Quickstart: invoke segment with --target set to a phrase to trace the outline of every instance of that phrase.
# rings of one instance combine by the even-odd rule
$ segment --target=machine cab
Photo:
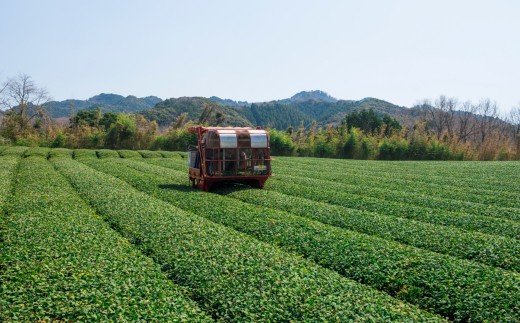
[[[207,190],[217,182],[228,181],[239,182],[262,188],[266,180],[271,174],[271,163],[268,132],[262,129],[227,127],[205,127],[197,126],[188,128],[190,132],[197,134],[198,146],[188,150],[189,178],[193,186]]]

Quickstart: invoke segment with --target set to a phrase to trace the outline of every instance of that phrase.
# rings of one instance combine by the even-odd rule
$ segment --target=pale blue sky
[[[164,98],[184,96],[217,96],[239,100],[258,101],[288,97],[301,90],[321,89],[338,98],[355,99],[371,96],[408,106],[423,98],[433,98],[441,94],[474,100],[484,97],[495,99],[504,111],[520,102],[520,0],[461,1],[185,1],[17,1],[0,0],[0,79],[19,73],[29,74],[41,85],[45,86],[55,99],[86,98],[102,92],[141,96],[156,95]]]

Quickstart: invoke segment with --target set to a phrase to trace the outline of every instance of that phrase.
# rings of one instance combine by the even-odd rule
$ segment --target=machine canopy
[[[268,136],[266,130],[249,129],[243,128],[241,129],[213,129],[208,131],[206,139],[206,147],[209,148],[268,148]]]

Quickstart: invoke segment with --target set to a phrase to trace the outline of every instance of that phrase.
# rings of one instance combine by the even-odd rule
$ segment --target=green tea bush
[[[11,190],[13,181],[15,176],[15,170],[20,158],[14,155],[7,155],[3,156],[0,156],[0,211],[0,224],[3,220],[2,218],[4,214],[4,207],[9,197]],[[1,239],[0,241],[0,247],[1,245]]]
[[[310,166],[314,173],[307,178],[296,178],[292,176],[282,175],[292,171],[298,173],[304,173],[305,166],[295,165],[285,167],[275,166],[275,176],[266,183],[266,188],[290,195],[306,198],[314,201],[327,203],[354,209],[410,219],[440,225],[457,227],[461,229],[514,238],[519,238],[520,223],[511,220],[471,214],[460,212],[452,212],[435,210],[431,208],[367,196],[371,189],[365,189],[366,194],[361,193],[357,194],[352,193],[347,189],[339,188],[320,190],[318,195],[315,188],[323,186],[322,182],[316,181],[313,177],[330,176],[336,176],[337,172],[327,172],[333,175],[325,175],[327,167],[320,163],[326,163],[326,159],[319,159],[313,158],[314,166]],[[180,161],[170,160],[147,160],[146,162],[186,172],[186,164]],[[340,180],[342,176],[337,176],[335,180]],[[289,177],[283,180],[282,177]]]
[[[375,162],[367,168],[363,167],[363,162],[353,161],[344,165],[337,163],[329,166],[324,160],[320,161],[320,167],[327,170],[333,166],[341,168],[348,168],[348,176],[338,176],[334,173],[328,172],[316,172],[316,162],[308,164],[303,161],[299,161],[283,158],[278,158],[275,162],[274,167],[278,170],[282,169],[284,174],[293,175],[309,175],[314,178],[327,179],[332,179],[337,182],[360,185],[371,185],[371,187],[376,187],[411,193],[418,193],[424,195],[442,197],[462,201],[501,206],[502,207],[511,207],[520,208],[520,201],[517,201],[516,196],[512,191],[499,191],[497,190],[489,191],[480,187],[468,187],[468,185],[456,185],[458,182],[463,183],[466,179],[466,177],[458,179],[456,174],[451,175],[451,185],[447,183],[440,183],[429,179],[432,177],[427,174],[411,174],[406,170],[397,170],[388,172],[388,169],[378,168]],[[426,163],[422,163],[417,166],[423,168]],[[448,165],[452,167],[452,162]]]
[[[23,159],[21,163],[8,213],[4,218],[2,229],[3,238],[1,259],[0,317],[1,321],[151,321],[211,321],[194,302],[188,299],[180,288],[172,283],[152,260],[143,256],[115,232],[79,198],[67,181],[57,173],[48,161],[38,155]]]
[[[85,149],[75,149],[73,152],[73,158],[92,157],[93,157],[97,158],[97,154],[95,150]]]
[[[51,149],[46,147],[30,147],[24,152],[23,157],[36,156],[44,157],[47,158]]]
[[[9,155],[16,156],[23,156],[28,147],[20,146],[10,146],[12,147],[7,147],[3,152],[2,150],[2,155],[5,156]]]
[[[96,150],[96,154],[98,158],[119,158],[120,156],[117,151],[113,150],[105,149],[99,149],[101,150]]]
[[[142,158],[141,154],[137,151],[131,150],[118,150],[119,157],[124,158]]]
[[[331,271],[322,268],[297,256],[285,253],[274,247],[228,228],[214,223],[194,214],[183,211],[167,203],[135,190],[129,185],[113,177],[93,170],[70,159],[59,158],[51,160],[60,172],[68,178],[81,195],[87,199],[110,224],[160,264],[173,280],[187,287],[193,298],[197,300],[206,311],[218,320],[249,321],[339,321],[360,320],[395,321],[437,320],[438,318],[357,283],[350,281]],[[102,160],[86,157],[79,160],[109,168],[117,161],[132,161],[125,159],[108,159]]]
[[[161,158],[163,157],[160,151],[141,150],[140,150],[138,152],[140,153],[143,158]]]
[[[260,240],[277,245],[290,252],[296,252],[361,283],[370,285],[401,299],[455,320],[515,320],[519,318],[515,310],[520,304],[520,296],[517,292],[520,287],[520,275],[515,273],[404,245],[394,242],[326,225],[284,212],[255,206],[222,196],[181,188],[186,181],[186,174],[147,164],[142,161],[114,160],[103,162],[85,159],[81,161],[99,170],[125,180],[139,189],[181,208],[256,237]],[[322,190],[318,187],[314,187],[315,195]],[[167,187],[180,187],[173,192]]]
[[[279,178],[273,178],[265,187],[288,194],[308,198],[314,200],[351,208],[394,216],[403,217],[428,223],[452,226],[458,227],[465,230],[472,230],[490,234],[497,234],[516,238],[519,235],[517,230],[518,226],[514,221],[504,221],[500,219],[477,215],[434,210],[433,209],[397,201],[387,200],[369,196],[350,193],[347,189],[325,189],[320,191],[320,194],[316,194],[315,187],[320,187],[320,182],[310,179],[299,179],[283,180]]]
[[[452,212],[462,212],[482,216],[510,219],[513,220],[520,220],[520,213],[514,208],[510,208],[499,205],[487,205],[480,203],[471,202],[466,200],[458,200],[447,197],[438,197],[428,194],[427,198],[421,193],[416,193],[403,189],[402,185],[395,183],[388,184],[384,187],[377,182],[370,179],[361,180],[354,184],[348,183],[348,177],[345,181],[330,169],[328,172],[326,168],[317,169],[313,168],[305,169],[304,167],[297,170],[290,166],[288,167],[281,165],[276,168],[283,172],[278,177],[283,180],[287,180],[293,182],[305,181],[311,185],[315,185],[362,196],[369,196],[384,200],[404,203],[437,210],[444,210]]]
[[[282,210],[297,215],[314,219],[324,223],[380,237],[389,240],[393,240],[420,248],[451,255],[456,257],[475,261],[493,266],[520,272],[520,244],[514,239],[462,230],[452,227],[448,227],[374,213],[361,211],[283,194],[275,191],[259,190],[230,190],[221,191],[225,196],[236,198],[242,201],[274,209]]]
[[[55,148],[50,151],[48,156],[49,158],[61,156],[67,157],[71,157],[73,155],[73,151],[71,149],[61,148]]]
[[[182,156],[178,153],[180,152],[170,151],[160,151],[161,156],[164,158],[179,158]]]
[[[496,195],[501,196],[505,195],[520,205],[520,201],[515,201],[517,195],[513,194],[520,189],[520,181],[514,177],[518,166],[518,162],[501,162],[497,165],[493,162],[480,163],[476,162],[425,162],[421,161],[393,162],[335,160],[308,158],[282,158],[275,160],[276,168],[288,164],[292,166],[292,172],[305,168],[315,170],[316,166],[325,169],[333,168],[341,171],[348,170],[348,176],[358,174],[363,176],[370,175],[384,176],[391,181],[401,178],[416,182],[421,185],[432,184],[442,185],[446,194],[451,193],[451,189],[455,187],[475,194],[479,197],[487,196],[489,199]],[[338,176],[339,180],[347,176]]]

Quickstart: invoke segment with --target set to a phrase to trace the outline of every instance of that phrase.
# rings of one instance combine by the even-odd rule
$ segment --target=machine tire
[[[259,189],[263,189],[264,185],[265,184],[261,181],[253,181],[251,184],[252,187],[255,188]]]

